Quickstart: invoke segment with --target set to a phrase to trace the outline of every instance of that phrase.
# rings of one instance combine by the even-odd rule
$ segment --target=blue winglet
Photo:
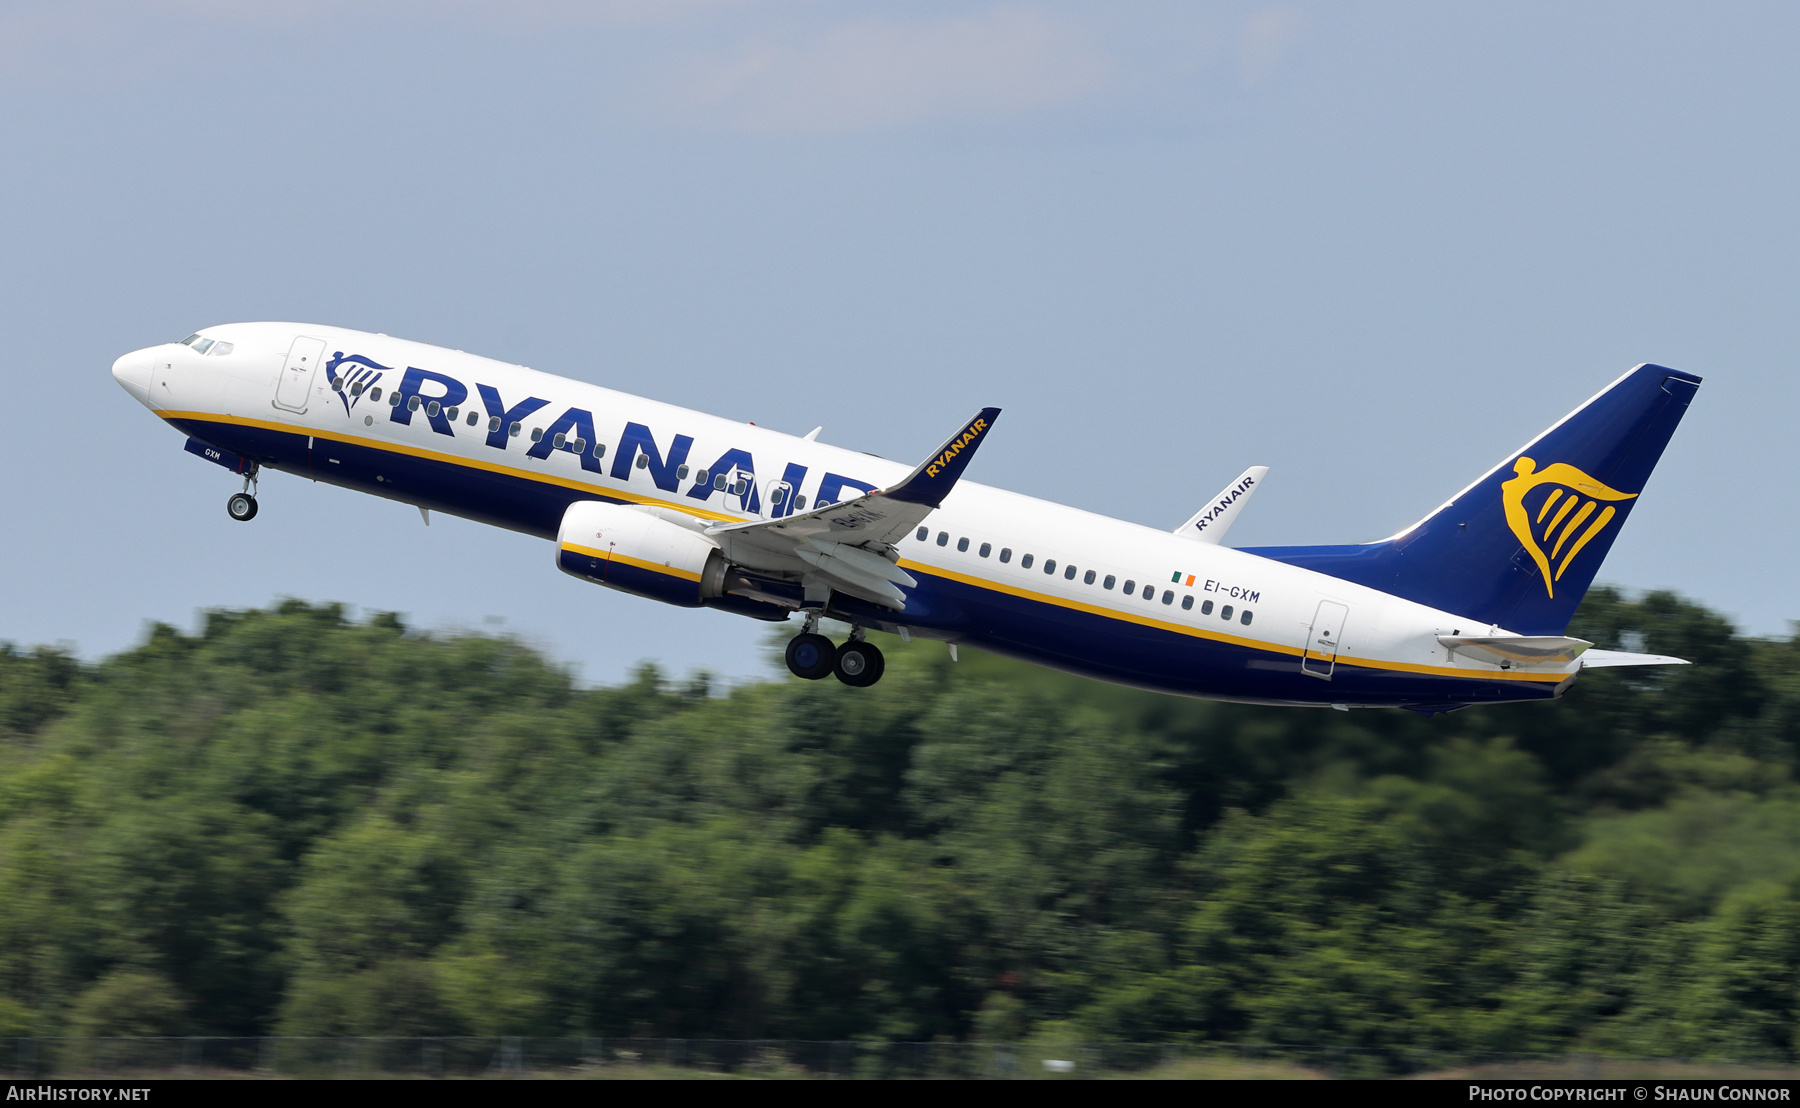
[[[960,478],[983,438],[997,419],[1001,409],[990,407],[983,409],[960,430],[952,436],[929,458],[900,483],[879,493],[889,499],[938,507]]]

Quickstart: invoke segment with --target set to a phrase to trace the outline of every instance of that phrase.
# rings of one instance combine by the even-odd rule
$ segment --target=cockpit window
[[[200,354],[225,355],[232,353],[234,347],[234,343],[205,338],[199,333],[194,333],[182,340],[180,344],[188,346]]]

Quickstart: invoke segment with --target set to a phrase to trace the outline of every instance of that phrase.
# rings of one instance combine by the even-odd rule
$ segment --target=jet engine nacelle
[[[558,566],[565,572],[593,583],[685,607],[699,607],[723,595],[728,567],[719,549],[705,536],[640,509],[597,501],[580,501],[567,507],[558,534]]]

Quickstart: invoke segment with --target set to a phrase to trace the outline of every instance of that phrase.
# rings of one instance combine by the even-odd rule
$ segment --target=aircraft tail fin
[[[1635,368],[1493,468],[1424,519],[1387,541],[1353,546],[1247,548],[1247,552],[1321,572],[1526,635],[1561,636],[1702,381],[1697,376],[1646,363]]]

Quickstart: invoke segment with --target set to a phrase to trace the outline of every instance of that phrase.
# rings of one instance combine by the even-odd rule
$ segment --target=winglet
[[[1174,534],[1201,543],[1218,544],[1256,488],[1268,471],[1268,466],[1252,466],[1218,494],[1204,507],[1186,522],[1174,529]]]
[[[998,417],[1000,408],[990,407],[982,410],[900,483],[882,491],[880,495],[899,501],[922,504],[932,508],[938,507],[959,479],[985,435]]]

